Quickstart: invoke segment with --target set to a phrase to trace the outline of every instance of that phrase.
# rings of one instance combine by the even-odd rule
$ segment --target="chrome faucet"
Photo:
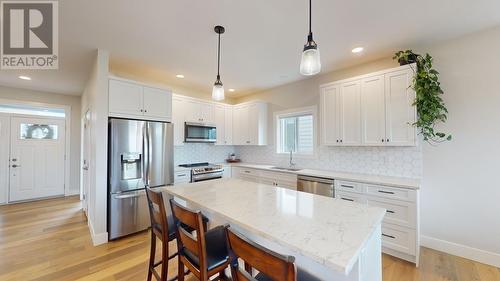
[[[295,167],[296,163],[293,162],[293,149],[290,149],[290,153],[289,164],[289,168],[291,168]]]

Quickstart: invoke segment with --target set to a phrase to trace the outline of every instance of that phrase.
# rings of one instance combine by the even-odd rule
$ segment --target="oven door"
[[[209,180],[218,179],[222,178],[223,174],[223,172],[208,172],[210,173],[196,174],[198,175],[193,174],[192,177],[192,182],[196,182],[205,181]]]
[[[214,143],[217,141],[216,130],[216,126],[212,124],[185,122],[185,142],[197,142]]]

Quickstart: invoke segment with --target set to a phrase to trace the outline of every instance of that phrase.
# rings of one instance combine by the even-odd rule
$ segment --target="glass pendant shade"
[[[320,72],[321,70],[320,53],[317,47],[315,48],[310,48],[306,49],[303,51],[300,65],[300,73],[303,75],[308,75],[306,76],[314,75]]]
[[[212,95],[212,99],[218,101],[224,100],[225,96],[224,95],[224,88],[222,84],[223,83],[215,83],[213,87]]]

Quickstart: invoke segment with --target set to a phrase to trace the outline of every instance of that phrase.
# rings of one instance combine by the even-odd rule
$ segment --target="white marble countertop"
[[[313,176],[318,177],[329,178],[337,180],[342,180],[359,182],[366,183],[386,185],[410,189],[416,190],[420,188],[420,180],[416,179],[408,178],[384,176],[343,172],[308,169],[302,169],[298,171],[293,171],[273,169],[271,168],[275,166],[270,165],[254,164],[241,162],[232,164],[230,165],[234,167],[244,167],[286,173],[291,173],[299,175]]]
[[[261,184],[235,179],[221,179],[173,186],[160,187],[163,191],[221,216],[232,224],[235,224],[254,234],[269,240],[306,257],[333,270],[347,275],[359,259],[359,255],[370,237],[381,223],[385,213],[384,209],[345,201],[337,199]]]

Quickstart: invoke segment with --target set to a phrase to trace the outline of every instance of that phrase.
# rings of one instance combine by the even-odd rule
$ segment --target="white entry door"
[[[5,115],[0,113],[0,204],[4,204],[7,203],[9,182],[9,160],[8,162],[9,157],[10,121],[10,115]]]
[[[64,195],[65,167],[65,119],[59,119],[31,118],[19,117],[11,117],[11,142],[10,165],[10,190],[9,201],[14,201],[27,200],[51,196]]]

